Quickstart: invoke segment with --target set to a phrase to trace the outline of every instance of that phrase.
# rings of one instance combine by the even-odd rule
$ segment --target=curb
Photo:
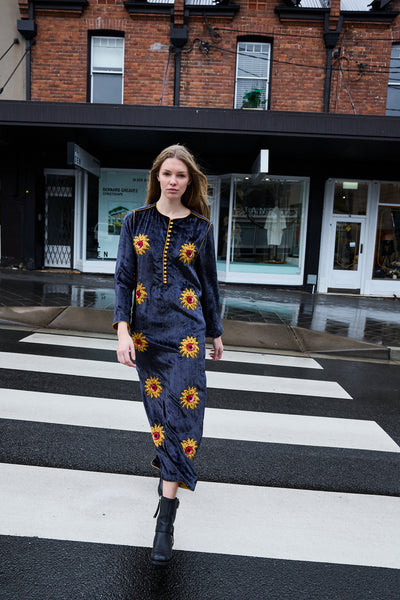
[[[282,324],[274,324],[229,320],[223,320],[224,333],[223,338],[225,346],[239,347],[287,352],[306,353],[317,353],[328,355],[369,358],[389,360],[400,360],[400,348],[390,348],[335,335]],[[113,334],[112,324],[113,312],[109,310],[65,306],[63,307],[0,307],[0,323],[4,325],[24,325],[32,327],[39,327],[47,329],[102,334]]]

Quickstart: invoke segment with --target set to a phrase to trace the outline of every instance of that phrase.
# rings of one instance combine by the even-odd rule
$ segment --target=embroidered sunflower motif
[[[164,427],[160,425],[156,424],[154,424],[154,425],[151,429],[152,436],[154,443],[156,447],[161,446],[163,442],[165,437],[164,432]]]
[[[135,295],[137,304],[141,304],[144,302],[148,295],[146,289],[144,285],[140,283],[138,283],[136,289]]]
[[[150,377],[145,380],[145,388],[146,394],[152,398],[154,397],[157,398],[159,397],[162,391],[162,387],[158,377]]]
[[[196,247],[194,243],[186,243],[181,246],[179,254],[179,258],[186,264],[190,264],[194,258],[195,256],[196,251]]]
[[[181,393],[180,399],[180,403],[187,409],[195,409],[197,406],[200,400],[196,387],[189,387]]]
[[[188,336],[182,340],[180,346],[179,350],[182,355],[188,358],[195,358],[199,351],[199,346],[196,338],[192,336]]]
[[[197,441],[193,439],[189,438],[188,439],[181,442],[181,444],[186,455],[192,461],[196,453],[197,447]]]
[[[186,289],[184,290],[183,290],[180,297],[180,301],[184,308],[188,309],[189,310],[195,310],[197,307],[198,303],[198,299],[196,293],[191,289]]]
[[[139,351],[142,352],[146,351],[148,346],[148,342],[146,338],[143,333],[139,332],[136,332],[132,334],[132,338],[134,343],[135,348]]]
[[[134,237],[133,241],[136,252],[139,255],[143,255],[150,246],[149,239],[147,235],[145,234],[139,234]]]

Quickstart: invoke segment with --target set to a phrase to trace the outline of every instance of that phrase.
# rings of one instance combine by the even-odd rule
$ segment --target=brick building
[[[400,68],[399,0],[300,0],[220,0],[19,0],[20,15],[14,27],[26,40],[26,101],[11,99],[0,102],[0,127],[2,224],[2,264],[21,263],[30,268],[63,266],[93,272],[113,272],[118,238],[115,216],[142,204],[148,170],[155,155],[168,143],[184,143],[194,152],[209,176],[219,275],[222,281],[301,286],[315,285],[319,291],[338,290],[384,295],[400,292],[400,178],[397,165],[400,128]]]

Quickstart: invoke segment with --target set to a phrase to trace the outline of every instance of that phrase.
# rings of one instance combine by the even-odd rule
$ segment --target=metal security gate
[[[57,267],[72,268],[73,248],[73,222],[74,212],[75,178],[73,174],[54,174],[46,173],[45,178],[45,253],[44,262],[46,267]]]

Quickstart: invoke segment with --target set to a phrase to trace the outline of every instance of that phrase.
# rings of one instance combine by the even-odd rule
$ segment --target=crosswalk
[[[256,463],[265,448],[284,450],[293,457],[304,448],[321,454],[333,452],[362,460],[366,457],[399,456],[400,446],[376,421],[348,417],[346,410],[355,400],[337,381],[330,380],[320,362],[306,357],[228,350],[219,364],[207,363],[209,405],[206,410],[203,445],[217,448],[221,454],[214,459],[227,465],[225,479],[201,478],[194,494],[182,492],[175,541],[176,551],[203,553],[211,558],[216,554],[291,561],[400,569],[400,498],[394,494],[355,493],[329,487],[315,490],[313,482],[306,488],[259,485],[231,482],[229,464],[240,465],[241,457],[233,455],[239,442]],[[50,435],[47,426],[67,427],[69,432],[123,433],[139,443],[149,427],[140,398],[136,372],[115,362],[116,340],[82,336],[36,333],[20,334],[14,348],[0,352],[0,419],[6,423],[19,423],[22,428],[39,427],[43,437]],[[0,536],[5,536],[147,548],[151,547],[154,525],[152,510],[156,501],[156,482],[149,467],[146,476],[141,472],[125,473],[88,469],[83,456],[80,468],[64,468],[57,463],[57,440],[49,439],[55,459],[44,464],[33,463],[28,453],[17,462],[9,460],[0,463]],[[270,399],[285,398],[302,407],[302,414],[270,410]],[[92,381],[114,381],[119,393],[114,396],[107,389],[102,396],[93,392]],[[70,389],[69,382],[79,377],[83,395],[77,395]],[[327,407],[326,414],[312,414],[316,401],[322,413]],[[332,416],[332,407],[341,409],[343,416]],[[243,465],[243,479],[251,464]],[[35,389],[30,389],[29,380],[35,381]],[[108,451],[106,443],[99,453]],[[212,463],[206,471],[213,473]],[[10,386],[11,373],[15,384]]]

